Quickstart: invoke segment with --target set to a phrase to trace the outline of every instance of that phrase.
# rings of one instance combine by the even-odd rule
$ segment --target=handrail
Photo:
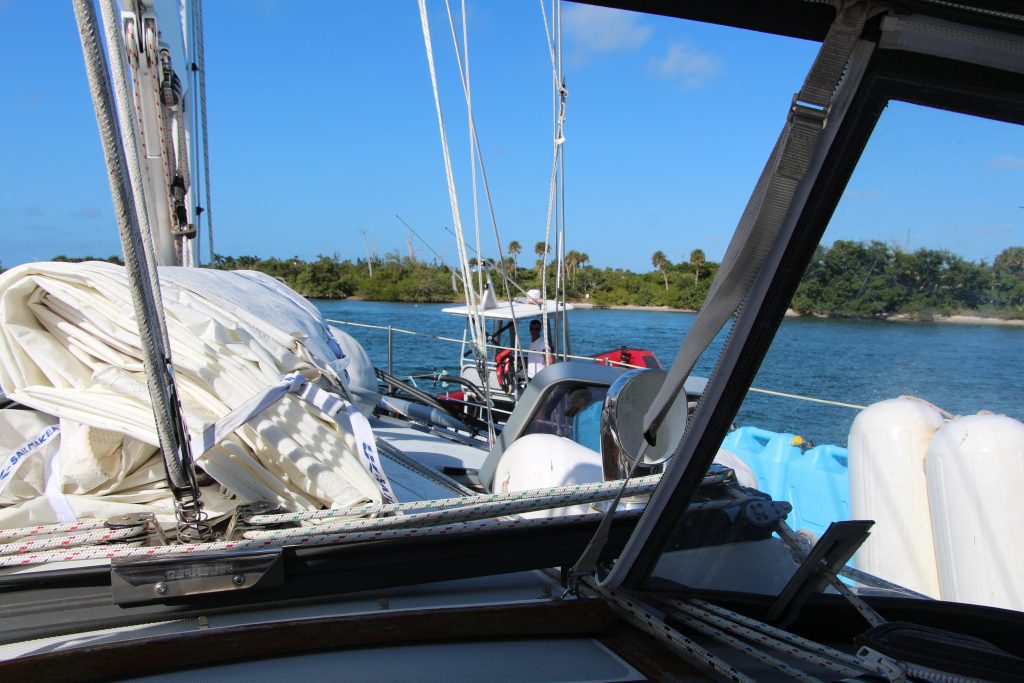
[[[864,410],[866,406],[820,398],[752,387],[748,390],[752,392],[778,397],[787,398],[858,410]],[[387,326],[331,319],[325,319],[327,322],[400,333],[409,335],[462,344],[463,340]],[[565,354],[565,358],[576,360],[595,361],[594,357]],[[633,369],[647,369],[646,366],[639,366],[618,361],[613,362],[618,366]],[[516,351],[515,348],[497,345],[487,344],[484,346],[489,349]]]

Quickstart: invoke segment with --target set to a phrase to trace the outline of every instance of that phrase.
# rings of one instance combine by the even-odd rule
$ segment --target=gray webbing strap
[[[795,95],[788,119],[752,194],[699,315],[680,348],[665,381],[644,417],[644,432],[648,436],[632,466],[641,460],[659,425],[672,406],[699,357],[748,295],[753,283],[778,237],[796,190],[806,173],[819,135],[827,120],[828,108],[865,23],[868,10],[863,2],[843,8],[833,23],[799,93]],[[616,498],[607,509],[598,530],[569,573],[573,583],[593,572],[609,534],[612,516],[618,503]]]
[[[678,351],[665,382],[644,417],[644,431],[650,442],[700,356],[746,298],[780,231],[794,194],[805,175],[818,138],[827,120],[830,102],[866,20],[867,12],[866,3],[856,3],[842,9],[830,29],[799,93],[794,97],[788,120],[751,196],[696,321]]]

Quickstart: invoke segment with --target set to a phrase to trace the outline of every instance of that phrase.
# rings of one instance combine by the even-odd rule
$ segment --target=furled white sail
[[[109,263],[29,263],[0,275],[0,388],[8,397],[39,412],[38,425],[61,423],[57,476],[41,462],[20,467],[13,476],[16,481],[0,490],[0,527],[62,521],[61,496],[79,518],[114,514],[147,508],[172,518],[143,369],[137,329],[124,269]],[[159,272],[178,390],[191,437],[292,372],[325,384],[345,378],[345,358],[314,307],[278,281],[260,273],[164,268]],[[295,510],[381,501],[380,489],[359,459],[348,416],[343,410],[334,420],[291,392],[196,460],[198,466],[215,480],[204,487],[204,501],[210,514],[226,513],[236,503],[265,498]]]

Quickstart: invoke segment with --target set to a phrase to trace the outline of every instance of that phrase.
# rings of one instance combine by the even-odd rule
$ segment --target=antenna
[[[421,241],[435,256],[442,264],[447,265],[442,255],[440,254],[425,240],[404,220],[396,213],[395,216],[410,232],[413,235]],[[409,244],[410,255],[413,254],[412,242],[410,237]]]
[[[467,242],[465,246],[473,251],[473,253],[479,257],[479,254],[473,246]],[[447,231],[457,239],[457,236],[449,227],[445,226],[445,230]]]

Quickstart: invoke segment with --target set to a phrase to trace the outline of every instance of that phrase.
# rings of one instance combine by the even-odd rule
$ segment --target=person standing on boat
[[[540,320],[534,319],[529,323],[529,330],[531,339],[527,356],[527,374],[528,378],[534,377],[539,371],[552,362],[551,349],[545,346],[544,341],[541,337],[541,329],[542,325]]]

